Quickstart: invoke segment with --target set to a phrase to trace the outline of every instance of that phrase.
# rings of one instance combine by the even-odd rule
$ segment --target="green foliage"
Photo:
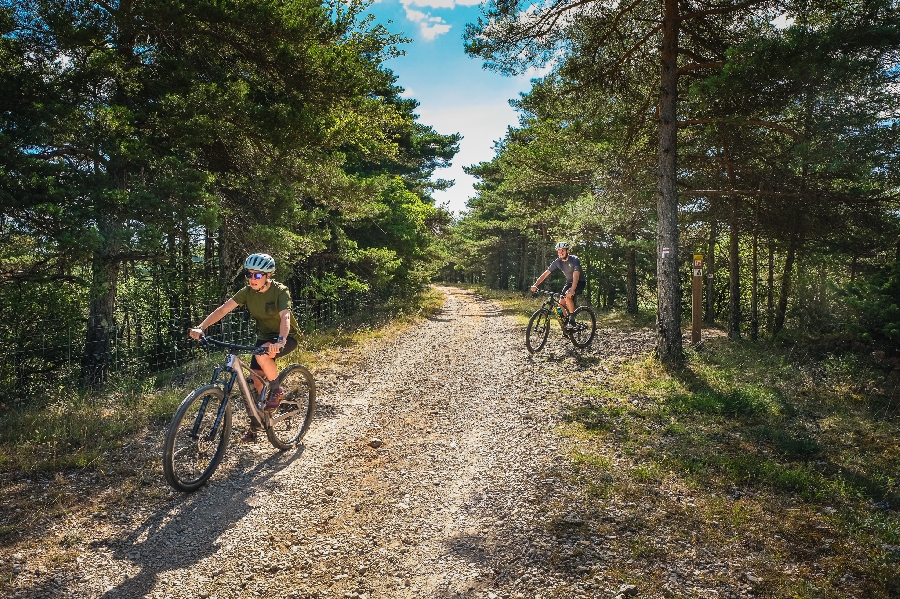
[[[707,322],[728,319],[729,334],[750,336],[812,334],[834,335],[851,328],[875,339],[895,341],[895,313],[888,297],[897,290],[886,280],[843,294],[837,293],[861,273],[877,272],[886,255],[895,255],[898,235],[896,192],[900,178],[900,107],[896,92],[900,18],[895,1],[879,0],[865,3],[775,3],[761,13],[740,3],[720,7],[714,14],[688,13],[680,24],[678,94],[678,196],[679,277],[683,300],[690,294],[690,254],[706,254],[704,274],[710,276],[704,295]],[[652,288],[671,292],[658,262],[661,236],[655,234],[661,198],[658,127],[660,96],[659,47],[646,41],[659,38],[661,4],[642,1],[626,4],[593,2],[583,11],[566,2],[552,1],[526,13],[521,5],[489,1],[481,18],[466,29],[467,52],[484,59],[487,67],[507,73],[552,60],[553,69],[515,102],[521,121],[497,144],[495,159],[468,168],[479,179],[478,194],[445,243],[443,278],[462,278],[505,289],[509,277],[494,266],[510,262],[520,269],[516,282],[522,290],[540,261],[524,260],[558,237],[576,241],[576,254],[587,259],[590,302],[610,308],[657,310]],[[741,409],[741,397],[709,398],[709,409]],[[781,13],[792,21],[788,27],[775,27],[771,20]],[[863,295],[874,296],[867,308],[860,303]],[[689,302],[682,301],[684,319],[689,316]]]
[[[868,339],[890,342],[896,346],[900,341],[900,261],[895,261],[870,274],[847,284],[845,291],[847,300],[853,311],[850,329]]]
[[[403,38],[376,24],[361,2],[330,4],[312,0],[173,3],[157,0],[125,5],[53,0],[0,2],[0,214],[0,296],[12,294],[4,288],[28,283],[39,297],[51,297],[60,280],[73,303],[59,314],[67,325],[86,320],[82,377],[88,385],[103,380],[111,359],[110,325],[145,317],[157,318],[154,344],[178,351],[185,327],[214,301],[220,301],[237,287],[243,257],[260,250],[276,257],[280,279],[313,296],[372,289],[383,293],[416,284],[440,217],[429,192],[449,184],[431,179],[435,169],[447,165],[458,150],[459,135],[441,135],[417,120],[415,100],[405,98],[383,61],[398,56]],[[18,303],[37,322],[42,312]]]

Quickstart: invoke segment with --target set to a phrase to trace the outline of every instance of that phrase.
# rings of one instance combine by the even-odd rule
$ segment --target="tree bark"
[[[681,328],[681,295],[678,253],[679,240],[678,221],[678,200],[676,183],[677,131],[677,109],[678,54],[680,17],[678,0],[664,0],[663,29],[661,59],[661,75],[658,130],[659,136],[657,206],[658,219],[657,256],[658,303],[657,310],[657,356],[664,365],[671,366],[681,363],[683,356]]]
[[[520,256],[517,280],[517,289],[523,293],[527,289],[526,284],[527,268],[528,250],[527,237],[520,234],[519,238],[520,240]]]
[[[740,232],[739,209],[739,198],[736,191],[736,178],[733,164],[727,149],[724,154],[724,162],[730,190],[729,199],[729,297],[728,324],[728,338],[733,339],[740,339],[741,308],[740,303],[740,262],[739,239]]]
[[[792,272],[800,237],[800,216],[796,215],[796,222],[795,229],[790,237],[784,269],[782,277],[782,281],[778,305],[774,320],[773,331],[773,337],[777,336],[783,329],[786,316],[786,310],[791,289]]]
[[[633,225],[626,234],[626,241],[628,242],[625,253],[626,269],[626,312],[630,314],[637,314],[638,310],[637,292],[636,253],[634,244],[636,236]]]
[[[767,330],[771,336],[773,329],[774,307],[774,241],[769,238],[768,247],[767,298]]]
[[[718,237],[718,220],[711,208],[712,215],[710,225],[710,233],[708,243],[707,264],[706,293],[706,303],[704,320],[707,324],[711,324],[715,323],[716,307],[715,309],[716,295],[715,281],[716,263],[715,256]]]
[[[741,335],[740,331],[741,315],[740,297],[741,293],[740,288],[739,218],[738,211],[739,199],[733,194],[730,199],[731,214],[730,218],[729,257],[729,310],[728,333],[729,339],[740,339]]]
[[[536,277],[540,275],[548,264],[547,261],[547,240],[548,236],[546,223],[541,223],[542,242],[540,246],[541,263],[536,273]]]
[[[759,280],[759,262],[758,258],[759,244],[759,239],[758,214],[753,229],[753,231],[751,277],[750,338],[757,341],[759,332],[758,288]]]
[[[121,228],[113,217],[105,217],[98,222],[98,231],[102,240],[100,247],[95,250],[92,265],[92,282],[84,350],[82,355],[81,376],[83,387],[96,389],[106,382],[109,372],[109,366],[116,331],[115,314],[115,305],[120,264],[119,259],[119,234]]]

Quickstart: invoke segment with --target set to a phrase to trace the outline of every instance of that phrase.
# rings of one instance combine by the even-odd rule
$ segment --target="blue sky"
[[[509,100],[530,89],[530,76],[506,77],[483,69],[481,61],[468,57],[464,52],[462,39],[466,23],[475,22],[480,13],[478,0],[380,0],[369,7],[368,11],[395,33],[402,33],[414,42],[402,46],[407,55],[385,63],[398,77],[398,84],[406,89],[405,96],[419,100],[419,121],[443,134],[459,133],[463,136],[458,153],[451,168],[438,170],[434,177],[456,180],[456,185],[449,190],[434,193],[438,204],[446,203],[456,214],[465,209],[466,200],[474,194],[472,186],[474,179],[463,172],[462,167],[494,158],[493,143],[503,137],[508,126],[517,124],[517,114],[508,104]]]

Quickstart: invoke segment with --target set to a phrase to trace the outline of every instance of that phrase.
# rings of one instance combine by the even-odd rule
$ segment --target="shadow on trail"
[[[583,349],[574,348],[570,343],[567,348],[561,341],[559,344],[555,344],[551,347],[545,346],[542,351],[532,354],[528,354],[527,359],[533,362],[552,362],[556,363],[568,360],[567,364],[573,363],[578,370],[588,370],[597,365],[603,360],[602,356],[594,354],[593,344],[587,348]]]
[[[217,472],[210,483],[193,494],[181,494],[166,505],[155,510],[141,523],[117,536],[94,542],[91,546],[92,553],[108,547],[111,560],[127,560],[141,569],[137,574],[95,595],[106,599],[143,597],[158,585],[159,577],[169,571],[191,567],[222,549],[216,540],[254,509],[252,498],[258,488],[301,456],[305,450],[302,445],[293,451],[277,453],[257,463],[253,470]],[[59,595],[60,581],[43,580],[40,584],[28,589],[26,595],[44,597]],[[180,590],[174,589],[173,594],[178,595]]]
[[[119,539],[110,539],[108,544],[113,550],[113,558],[127,559],[142,569],[136,576],[125,580],[102,596],[107,599],[141,597],[157,585],[160,574],[173,570],[189,567],[222,550],[216,540],[254,509],[251,500],[257,489],[303,454],[304,445],[291,452],[277,453],[260,462],[249,472],[241,473],[233,471],[224,476],[214,476],[213,482],[192,494],[182,494],[166,508],[161,509],[133,531]]]
[[[432,316],[427,318],[428,321],[435,322],[450,322],[454,319],[450,318],[444,318],[437,316]]]

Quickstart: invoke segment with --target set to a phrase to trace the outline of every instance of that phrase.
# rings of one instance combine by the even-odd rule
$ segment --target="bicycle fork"
[[[189,435],[191,439],[198,440],[200,439],[199,431],[206,413],[211,395],[206,395],[203,400],[199,409],[193,426]],[[226,409],[228,397],[227,390],[217,412],[216,418],[210,431],[206,436],[205,440],[210,442],[214,440],[218,429],[220,425]]]
[[[219,407],[212,427],[207,435],[205,440],[210,442],[214,440],[227,408],[228,399],[236,377],[236,373],[232,370],[230,380],[224,381],[219,378],[223,368],[217,367],[214,371],[211,384],[222,384],[223,388],[223,399]],[[205,416],[211,396],[207,394],[203,399],[199,409],[189,436],[197,441],[200,437],[199,431]]]

